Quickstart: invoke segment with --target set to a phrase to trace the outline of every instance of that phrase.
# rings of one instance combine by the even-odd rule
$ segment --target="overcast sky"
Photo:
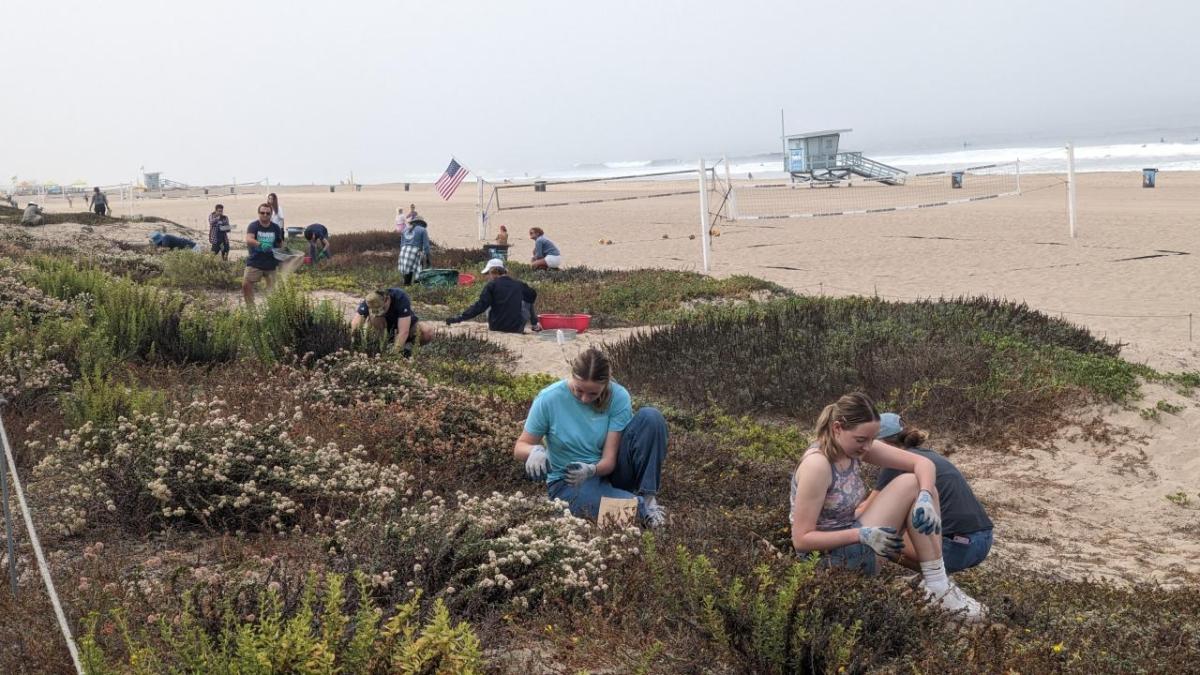
[[[470,167],[529,172],[587,162],[730,155],[778,150],[780,108],[786,109],[788,132],[853,127],[846,145],[865,151],[936,147],[966,139],[1091,136],[1130,129],[1200,125],[1200,2],[1168,1],[839,2],[662,0],[418,2],[378,1],[184,2],[5,0],[0,55],[7,74],[0,113],[0,178],[108,183],[131,179],[142,166],[188,183],[262,179],[297,183],[334,182],[353,171],[359,183],[441,171],[452,152]]]

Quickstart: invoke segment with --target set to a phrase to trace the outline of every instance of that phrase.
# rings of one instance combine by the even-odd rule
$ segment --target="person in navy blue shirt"
[[[303,233],[304,238],[309,242],[308,249],[308,254],[305,262],[315,265],[319,258],[330,256],[329,234],[327,228],[323,224],[317,223],[313,223],[306,227]]]
[[[523,333],[527,321],[535,332],[541,330],[534,306],[537,296],[537,291],[524,283],[509,276],[503,262],[498,259],[490,259],[481,272],[490,277],[478,300],[459,315],[446,319],[446,325],[462,322],[487,311],[489,330],[512,333]]]
[[[357,331],[365,325],[379,334],[385,334],[396,350],[401,351],[406,358],[410,356],[418,334],[422,344],[434,340],[434,331],[432,326],[421,324],[412,309],[410,298],[405,291],[399,288],[372,291],[360,304],[351,324],[352,330]]]
[[[159,232],[155,232],[149,237],[154,246],[160,248],[166,248],[171,250],[184,249],[193,249],[196,245],[193,240],[183,237]]]
[[[245,241],[249,249],[242,284],[243,295],[247,306],[254,307],[254,285],[260,281],[264,281],[269,292],[273,287],[279,262],[273,252],[277,249],[282,249],[284,244],[284,232],[280,226],[272,223],[273,209],[269,204],[263,203],[257,208],[258,218],[247,227]]]

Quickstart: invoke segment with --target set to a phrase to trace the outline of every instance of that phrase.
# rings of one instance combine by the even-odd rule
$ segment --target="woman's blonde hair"
[[[571,363],[571,375],[580,380],[601,383],[605,386],[603,391],[591,405],[598,411],[606,410],[611,399],[611,364],[607,356],[599,349],[592,347],[579,354]]]
[[[849,430],[862,424],[877,421],[881,418],[871,399],[865,393],[855,392],[841,396],[835,403],[825,406],[818,418],[814,430],[817,446],[822,454],[832,463],[843,454],[834,441],[832,427],[834,422],[840,423],[844,429]]]

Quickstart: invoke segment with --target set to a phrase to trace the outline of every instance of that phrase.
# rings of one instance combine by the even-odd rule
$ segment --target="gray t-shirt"
[[[933,450],[922,448],[906,448],[906,450],[931,460],[935,465],[937,474],[935,483],[941,507],[943,535],[965,534],[992,528],[993,524],[967,482],[953,463]],[[876,490],[882,490],[888,483],[902,472],[895,469],[885,468],[880,471],[876,485]]]
[[[101,192],[97,193],[93,193],[92,200],[93,206],[98,205],[107,205],[107,197],[105,193]]]

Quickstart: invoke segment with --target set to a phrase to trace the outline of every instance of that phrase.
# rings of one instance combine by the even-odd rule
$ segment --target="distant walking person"
[[[107,215],[109,212],[107,198],[106,194],[101,191],[99,187],[94,187],[92,195],[89,198],[90,207],[95,214],[100,215]]]
[[[397,232],[402,234],[407,228],[408,224],[408,221],[404,213],[403,207],[396,207],[395,228]]]
[[[529,232],[529,238],[535,241],[532,259],[532,267],[536,269],[559,269],[563,263],[560,252],[556,245],[545,236],[544,230],[539,227],[532,227]]]
[[[410,221],[408,227],[403,233],[401,239],[401,248],[398,260],[398,270],[403,276],[403,285],[410,285],[429,262],[431,254],[431,248],[425,221],[418,218]]]
[[[284,233],[281,227],[271,221],[273,212],[269,203],[263,203],[258,206],[258,219],[247,227],[245,241],[249,249],[242,285],[243,295],[247,306],[254,307],[254,284],[264,280],[268,291],[274,287],[277,266],[279,262],[274,253],[275,249],[282,249],[284,242]]]
[[[212,254],[219,254],[222,260],[228,260],[228,254],[230,249],[229,234],[231,227],[228,217],[224,213],[222,204],[218,204],[208,218],[209,226],[209,239]]]
[[[267,199],[267,203],[270,207],[272,211],[270,222],[282,229],[285,225],[285,218],[283,210],[279,203],[276,193],[269,193]]]
[[[538,293],[526,284],[509,276],[503,262],[498,259],[491,259],[483,269],[481,273],[490,277],[476,302],[457,316],[446,319],[446,326],[472,319],[487,310],[489,330],[512,333],[523,333],[525,324],[530,323],[534,332],[542,330],[534,307]]]

